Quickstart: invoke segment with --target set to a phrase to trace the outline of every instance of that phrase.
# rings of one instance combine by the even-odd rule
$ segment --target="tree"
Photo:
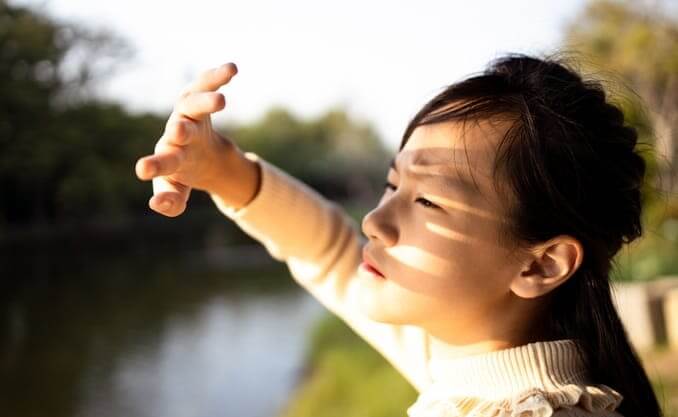
[[[327,197],[342,200],[373,200],[388,168],[388,155],[377,135],[368,123],[355,121],[341,108],[330,109],[324,114],[314,119],[301,120],[282,108],[272,108],[259,120],[249,125],[229,127],[225,134],[234,138],[235,142],[245,150],[253,151],[292,175],[304,181]]]
[[[678,20],[661,7],[643,7],[643,3],[629,0],[593,0],[573,22],[567,30],[566,42],[569,47],[585,53],[589,59],[583,65],[594,71],[602,69],[617,73],[626,79],[647,105],[649,121],[655,133],[656,141],[655,146],[658,156],[657,164],[660,187],[667,192],[678,180],[678,142],[676,126],[678,121]]]
[[[133,173],[128,162],[144,152],[132,142],[150,142],[159,133],[163,123],[160,117],[128,115],[120,106],[95,100],[89,87],[112,70],[114,61],[123,59],[131,52],[123,40],[105,31],[95,31],[56,21],[27,8],[10,6],[5,0],[0,0],[0,119],[0,224],[46,223],[98,213],[104,216],[120,211],[129,192],[125,187],[130,186]]]

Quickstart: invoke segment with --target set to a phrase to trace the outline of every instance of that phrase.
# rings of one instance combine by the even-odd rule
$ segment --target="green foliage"
[[[568,30],[567,41],[569,45],[587,54],[594,65],[621,73],[632,85],[641,89],[645,99],[652,99],[649,95],[661,94],[668,88],[672,78],[678,73],[678,23],[669,15],[643,7],[638,2],[613,0],[594,0],[589,3],[587,7],[577,18]]]
[[[137,144],[146,143],[160,132],[163,120],[157,116],[131,116],[116,105],[83,99],[83,91],[95,75],[98,58],[113,51],[123,51],[119,40],[103,32],[91,32],[52,20],[26,8],[9,6],[6,2],[0,1],[0,136],[0,217],[0,227],[5,223],[21,224],[69,219],[81,219],[83,215],[97,215],[102,217],[121,212],[135,197],[140,200],[142,184],[133,184],[133,160],[144,153]],[[68,62],[70,70],[64,69],[67,59],[74,50],[85,57],[78,63],[72,59]]]
[[[60,131],[63,140],[54,147],[55,163],[54,171],[62,174],[56,179],[54,193],[55,218],[75,218],[83,216],[97,216],[103,218],[110,216],[120,216],[146,206],[149,193],[149,183],[141,183],[134,174],[134,161],[139,157],[152,151],[152,142],[160,136],[165,121],[155,114],[131,115],[115,104],[89,103],[60,113]]]
[[[406,410],[416,399],[417,394],[413,387],[380,355],[362,339],[357,336],[345,323],[333,315],[328,315],[316,325],[312,335],[309,364],[311,369],[308,377],[292,397],[287,408],[281,415],[285,417],[339,417],[392,417],[405,415]]]
[[[678,200],[669,200],[663,199],[651,204],[645,204],[644,236],[621,250],[615,257],[616,264],[612,276],[615,280],[624,281],[635,281],[650,280],[663,275],[673,275],[678,274],[678,236]]]
[[[656,136],[672,133],[657,131],[659,120],[652,115],[664,112],[663,101],[678,99],[675,81],[678,71],[678,23],[650,10],[643,9],[633,2],[614,0],[592,0],[568,28],[565,44],[583,55],[580,62],[588,76],[600,80],[605,86],[611,100],[622,108],[627,122],[638,130],[641,143],[655,145],[655,149],[641,149],[649,168],[647,185],[644,190],[651,205],[659,196],[653,192],[658,173],[657,149]]]
[[[340,200],[350,199],[365,200],[372,199],[376,194],[380,183],[387,169],[388,156],[373,129],[366,123],[352,120],[343,109],[331,109],[316,119],[302,121],[283,108],[272,108],[260,120],[250,125],[227,128],[226,136],[231,137],[244,149],[257,153],[327,196]]]

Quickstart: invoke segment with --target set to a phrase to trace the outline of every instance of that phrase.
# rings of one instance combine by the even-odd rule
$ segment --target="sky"
[[[585,0],[557,0],[391,1],[347,0],[337,1],[285,0],[210,1],[206,0],[176,1],[120,0],[103,2],[87,0],[14,0],[12,4],[31,6],[61,20],[112,31],[127,41],[134,53],[131,58],[118,64],[113,75],[95,85],[96,94],[121,102],[132,111],[153,111],[168,115],[182,88],[203,70],[228,62],[235,62],[240,71],[231,82],[219,90],[226,96],[226,108],[213,117],[216,124],[235,122],[246,123],[260,117],[272,106],[284,106],[301,119],[315,117],[334,107],[343,107],[354,119],[371,123],[389,149],[395,150],[406,124],[421,106],[447,85],[483,69],[490,60],[508,52],[539,54],[552,52],[560,46],[565,29],[585,5]]]

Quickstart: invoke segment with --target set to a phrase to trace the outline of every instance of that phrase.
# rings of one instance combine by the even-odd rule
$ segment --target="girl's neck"
[[[525,300],[521,299],[508,304],[494,314],[492,321],[486,318],[471,320],[462,325],[465,321],[459,320],[455,324],[454,328],[450,328],[450,322],[429,322],[422,326],[427,334],[427,351],[429,359],[449,360],[461,357],[491,352],[525,345],[532,342],[552,340],[548,336],[545,328],[547,320],[543,319],[547,312],[548,300]]]
[[[428,336],[428,358],[443,361],[454,359],[467,356],[476,355],[501,350],[523,345],[535,341],[524,338],[515,338],[511,340],[505,338],[487,339],[469,343],[461,344],[452,344],[440,339],[429,333]]]

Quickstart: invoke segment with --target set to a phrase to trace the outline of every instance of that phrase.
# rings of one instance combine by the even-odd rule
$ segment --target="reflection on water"
[[[94,366],[86,371],[79,416],[119,416],[123,415],[144,416],[273,416],[285,400],[299,373],[305,344],[304,333],[313,318],[317,317],[318,305],[314,300],[299,292],[274,296],[250,296],[246,298],[219,297],[207,303],[192,318],[173,317],[163,335],[156,340],[129,350],[118,362],[110,378],[100,379]]]
[[[206,417],[227,416],[252,417],[275,416],[301,375],[308,328],[324,310],[317,302],[295,284],[264,292],[239,289],[242,282],[270,283],[274,286],[292,280],[283,267],[263,273],[212,273],[184,270],[170,260],[148,262],[144,259],[128,265],[108,261],[95,263],[80,273],[34,276],[27,282],[11,285],[3,292],[0,328],[0,406],[3,415],[20,416],[46,415],[55,416],[119,416]],[[23,278],[15,267],[13,275],[18,282]]]

